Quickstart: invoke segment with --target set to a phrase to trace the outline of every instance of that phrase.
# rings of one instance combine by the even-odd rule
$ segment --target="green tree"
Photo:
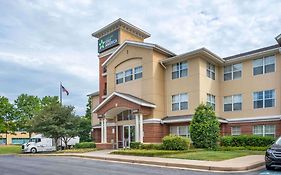
[[[46,96],[42,98],[41,101],[41,108],[43,108],[54,103],[59,103],[59,99],[58,96]]]
[[[31,121],[35,115],[35,114],[39,112],[41,108],[40,102],[40,98],[39,98],[36,96],[24,94],[21,94],[15,101],[16,111],[16,115],[19,116],[19,126],[20,128],[29,132],[29,138],[31,135]]]
[[[9,102],[8,98],[4,97],[5,96],[0,96],[0,132],[2,132],[6,134],[6,139],[9,132],[14,133],[17,129],[17,120],[16,116],[14,112],[14,108],[12,104]],[[6,143],[7,145],[7,142]]]
[[[87,142],[92,141],[90,134],[92,126],[91,125],[91,120],[86,117],[80,117],[79,119],[78,132],[79,130],[78,135],[80,137],[80,141],[83,142]]]
[[[60,104],[56,103],[53,103],[45,107],[33,118],[32,123],[32,131],[39,133],[42,133],[44,136],[53,138],[57,141],[60,137],[61,138],[65,144],[67,149],[68,142],[70,139],[78,135],[78,130],[79,118],[75,115],[74,111],[74,107],[70,106],[64,106]],[[57,143],[56,146],[57,148]]]
[[[196,109],[190,125],[190,133],[193,144],[196,148],[207,148],[211,149],[216,148],[219,137],[220,130],[219,123],[214,111],[211,106],[203,104],[200,104]]]
[[[88,100],[86,107],[86,111],[85,118],[91,119],[92,108],[91,103],[92,103],[91,98],[89,95]]]

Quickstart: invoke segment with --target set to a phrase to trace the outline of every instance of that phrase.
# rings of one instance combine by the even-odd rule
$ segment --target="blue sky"
[[[281,33],[281,17],[278,13],[281,6],[281,0],[227,0],[223,1],[217,0],[192,1],[176,0],[164,0],[154,1],[148,0],[138,1],[130,0],[126,1],[88,0],[67,0],[63,1],[57,0],[52,1],[46,0],[20,0],[6,1],[2,0],[0,4],[0,95],[4,95],[12,101],[21,93],[26,93],[39,96],[52,95],[59,95],[59,82],[62,81],[64,86],[70,91],[70,96],[64,96],[64,104],[75,106],[78,114],[83,116],[87,99],[86,95],[98,89],[98,73],[97,40],[90,36],[93,32],[116,19],[121,18],[149,32],[152,36],[145,41],[158,44],[178,54],[202,47],[206,47],[221,57],[227,56],[269,45],[276,44],[274,37]]]

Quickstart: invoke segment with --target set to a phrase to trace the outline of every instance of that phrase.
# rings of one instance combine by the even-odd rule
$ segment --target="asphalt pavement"
[[[224,173],[214,172],[198,171],[169,168],[150,166],[143,165],[122,163],[103,161],[82,158],[62,157],[49,157],[17,156],[9,155],[7,156],[0,156],[0,175],[90,175],[88,174],[97,175],[147,175],[145,174],[154,175],[213,175],[226,174]],[[240,173],[226,173],[232,175],[258,175],[256,174],[266,175],[281,174],[281,171],[271,171],[259,170],[259,171]]]

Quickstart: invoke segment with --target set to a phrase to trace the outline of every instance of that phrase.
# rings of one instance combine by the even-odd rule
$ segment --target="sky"
[[[92,33],[117,19],[121,18],[150,33],[151,37],[144,41],[158,44],[177,54],[184,53],[198,48],[205,47],[221,57],[225,57],[258,48],[276,44],[275,37],[281,33],[281,15],[278,14],[281,8],[281,0],[185,0],[143,0],[139,1],[131,0],[113,1],[103,0],[23,0],[0,0],[0,96],[7,96],[12,103],[20,94],[25,93],[42,97],[47,95],[54,96],[59,96],[59,83],[62,82],[64,87],[70,92],[69,96],[63,95],[63,104],[75,106],[76,113],[84,116],[87,102],[87,95],[98,90],[98,76],[97,39],[92,37]]]

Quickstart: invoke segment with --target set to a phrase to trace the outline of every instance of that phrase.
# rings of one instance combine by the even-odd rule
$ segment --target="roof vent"
[[[281,45],[281,34],[280,34],[275,38],[279,45],[280,47]]]

